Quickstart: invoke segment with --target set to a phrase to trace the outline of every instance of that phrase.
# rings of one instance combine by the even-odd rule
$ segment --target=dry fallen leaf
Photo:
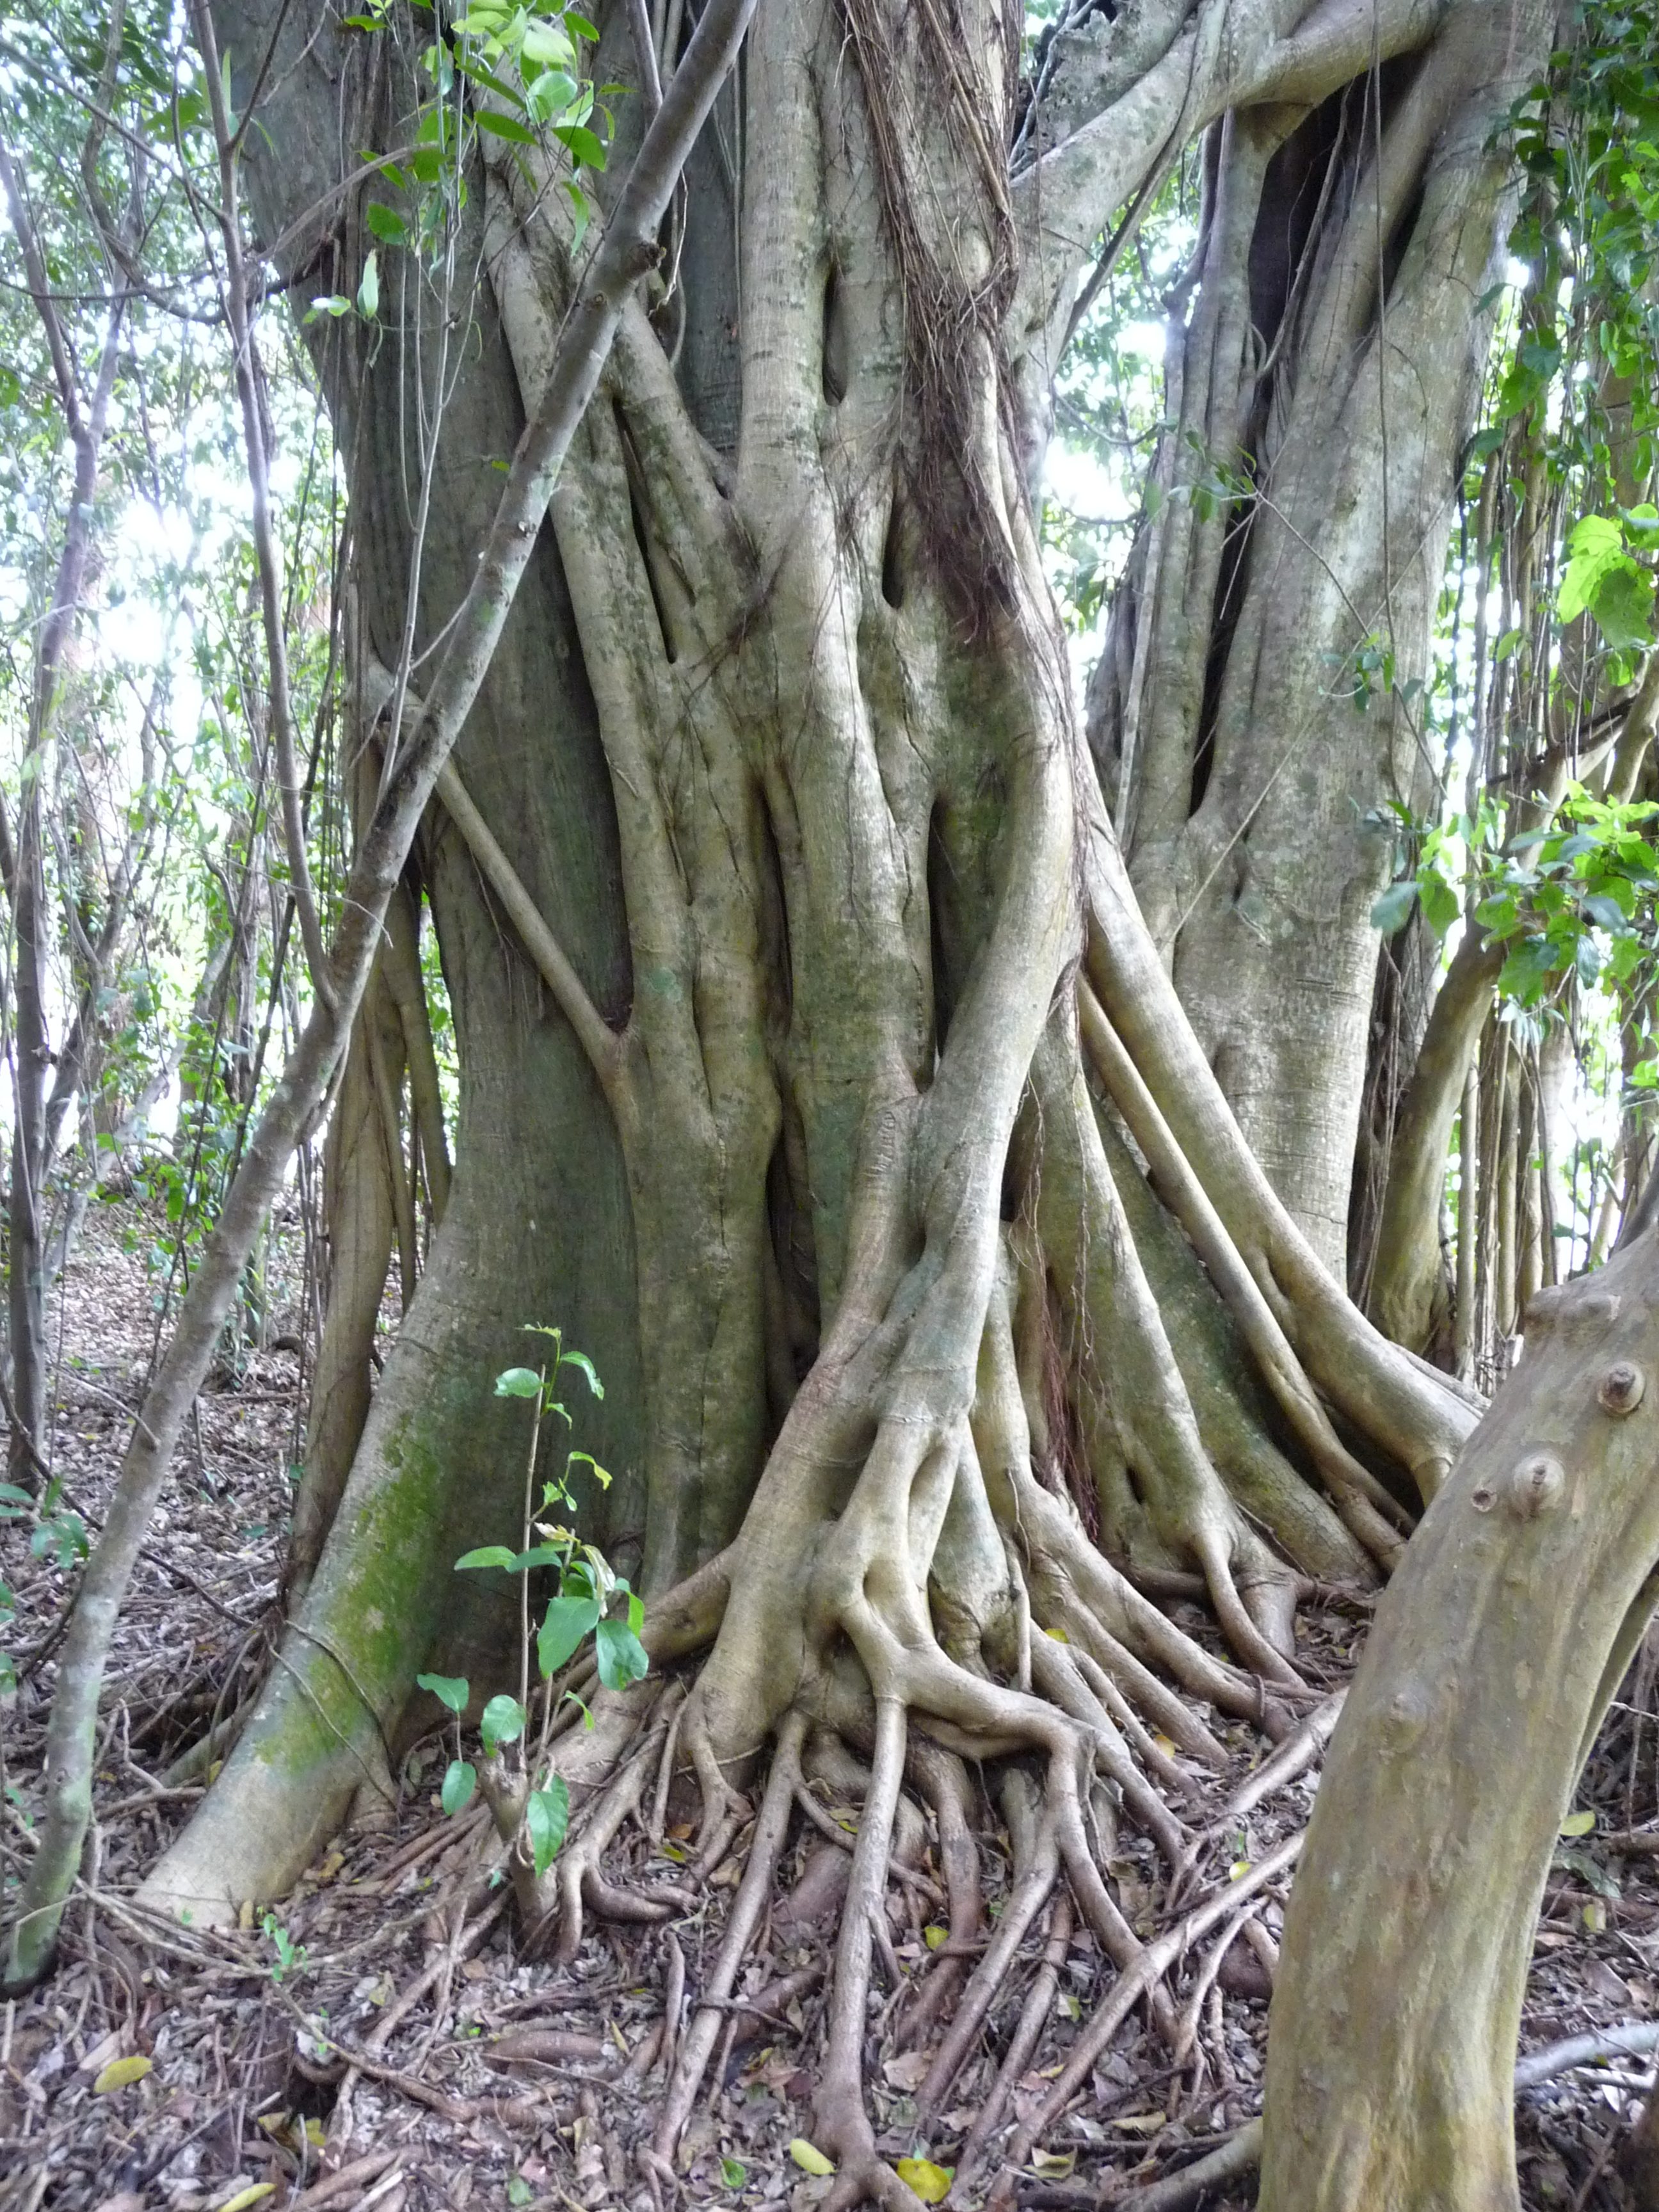
[[[883,2072],[888,2083],[906,2094],[915,2090],[926,2077],[930,2064],[927,2051],[913,2050],[884,2063]]]

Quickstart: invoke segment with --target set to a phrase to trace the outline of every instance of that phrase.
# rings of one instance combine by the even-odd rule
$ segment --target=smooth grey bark
[[[1163,472],[1174,494],[1151,526],[1093,689],[1091,732],[1124,823],[1135,882],[1206,1051],[1253,1148],[1326,1263],[1341,1280],[1377,939],[1369,912],[1389,869],[1388,838],[1366,817],[1390,799],[1423,797],[1428,776],[1410,691],[1424,673],[1460,454],[1478,395],[1489,326],[1468,311],[1505,233],[1506,167],[1492,133],[1547,46],[1546,10],[1474,5],[1452,10],[1429,50],[1383,68],[1373,94],[1362,79],[1307,118],[1263,110],[1219,126],[1195,310],[1171,353],[1171,443]],[[1191,489],[1219,466],[1250,477],[1241,503],[1203,518]],[[1388,660],[1356,699],[1358,656],[1366,645]]]

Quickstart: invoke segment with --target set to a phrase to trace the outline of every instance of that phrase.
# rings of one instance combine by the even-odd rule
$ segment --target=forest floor
[[[306,1381],[301,1355],[277,1347],[238,1358],[212,1378],[123,1617],[106,1698],[95,1829],[53,1979],[0,2014],[0,2207],[6,2212],[229,2212],[229,2208],[584,2212],[653,2203],[638,2161],[664,2083],[664,1988],[682,1978],[689,2019],[739,1873],[735,1857],[715,1869],[700,1911],[665,1928],[591,1924],[578,1958],[564,1968],[522,1954],[506,1896],[480,1856],[479,1814],[445,1820],[434,1795],[445,1753],[435,1739],[409,1752],[384,1825],[342,1838],[279,1906],[227,1936],[144,1923],[129,1902],[137,1882],[202,1793],[204,1740],[256,1684],[270,1653]],[[787,1861],[680,2162],[684,2199],[748,2212],[810,2212],[831,2186],[796,2164],[789,2146],[808,2136],[827,1966],[848,1859],[810,1828]],[[1270,1894],[1249,1939],[1228,1951],[1180,2068],[1139,2012],[1129,2018],[1020,2185],[1020,2203],[1065,2212],[1126,2203],[1259,2112],[1278,1902]],[[1659,1826],[1659,1663],[1644,1650],[1621,1693],[1579,1796],[1596,1828],[1564,1842],[1547,1893],[1528,1991],[1522,2051],[1659,2011],[1659,1859],[1597,1838]],[[53,1312],[59,1365],[51,1454],[65,1506],[97,1526],[143,1388],[155,1333],[150,1224],[131,1202],[94,1208]],[[928,1837],[910,1881],[894,1887],[890,1929],[902,1981],[872,2018],[868,2089],[882,2152],[950,2166],[990,2086],[1046,1942],[1040,1918],[1012,1985],[1012,1998],[926,2131],[915,2100],[927,2062],[904,2035],[913,1992],[934,1971],[945,1897]],[[1652,2075],[1645,2060],[1565,2072],[1517,2100],[1522,2197],[1530,2212],[1624,2207],[1615,2155]],[[0,1875],[13,1892],[30,1850],[55,1646],[76,1571],[0,1527],[0,1572],[17,1601],[9,1642],[21,1686],[0,1706]],[[1112,1975],[1087,1931],[1071,1937],[1043,2035],[1014,2094],[1015,2117],[1036,2108]],[[1210,1873],[1260,1857],[1305,1819],[1312,1783],[1301,1780],[1213,1841]],[[1168,1923],[1151,1850],[1125,1828],[1110,1869],[1126,1917],[1146,1936]],[[1335,1608],[1305,1613],[1300,1624],[1312,1679],[1334,1685],[1358,1656],[1361,1615]],[[304,1272],[292,1250],[275,1270],[270,1335],[299,1340]],[[981,1843],[991,1915],[1007,1887],[1006,1838]],[[1242,1727],[1232,1731],[1240,1778],[1268,1747]],[[652,1846],[639,1832],[617,1854],[644,1876]],[[681,1859],[690,1826],[672,1822],[660,1856]],[[1193,1959],[1172,1979],[1178,2007],[1193,1986]],[[828,1806],[844,1829],[856,1808]]]

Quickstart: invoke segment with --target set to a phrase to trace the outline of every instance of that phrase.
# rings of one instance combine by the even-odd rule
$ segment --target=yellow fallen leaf
[[[1166,1755],[1172,1755],[1177,1751],[1177,1747],[1174,1740],[1163,1732],[1155,1732],[1152,1737],[1153,1746]]]
[[[942,2202],[951,2190],[954,2169],[947,2169],[921,2158],[904,2158],[896,2162],[897,2177],[925,2203],[933,2204]]]
[[[106,2094],[123,2088],[142,2079],[152,2070],[152,2062],[148,2057],[135,2054],[116,2059],[106,2066],[95,2078],[93,2086],[94,2094]]]
[[[1050,1638],[1062,1644],[1068,1644],[1069,1638],[1064,1630],[1057,1627],[1049,1627],[1044,1632]]]
[[[1592,1899],[1585,1903],[1582,1908],[1582,1920],[1586,1929],[1592,1934],[1601,1934],[1606,1932],[1607,1919],[1606,1905],[1599,1899]]]
[[[836,2170],[834,2162],[808,2140],[796,2137],[788,2145],[789,2156],[796,2165],[809,2174],[823,2177],[833,2174]]]
[[[246,2209],[262,2201],[275,2191],[276,2184],[267,2181],[249,2185],[234,2195],[217,2209],[217,2212],[246,2212]]]
[[[289,2124],[289,2114],[285,2111],[277,2111],[257,2116],[256,2125],[265,2132],[275,2136],[285,2132]]]
[[[1149,2136],[1160,2130],[1166,2124],[1167,2116],[1161,2112],[1115,2116],[1108,2121],[1108,2126]]]
[[[1039,2175],[1053,2179],[1062,2179],[1071,2174],[1076,2164],[1076,2153],[1055,2154],[1038,2148],[1032,2150],[1031,2166]]]
[[[1230,1881],[1236,1882],[1242,1881],[1252,1869],[1252,1863],[1248,1858],[1241,1857],[1231,1863],[1229,1871]]]
[[[1563,1838],[1577,1838],[1590,1833],[1595,1826],[1596,1816],[1593,1810],[1584,1809],[1571,1813],[1562,1821],[1559,1832]]]
[[[929,1951],[937,1951],[948,1941],[949,1930],[945,1926],[935,1923],[926,1926],[923,1930],[924,1940]]]

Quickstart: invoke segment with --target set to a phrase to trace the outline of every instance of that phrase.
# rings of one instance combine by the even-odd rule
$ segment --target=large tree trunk
[[[483,1581],[453,1582],[454,1552],[516,1533],[520,1453],[489,1384],[524,1322],[558,1322],[604,1371],[613,1489],[582,1520],[651,1593],[653,1656],[705,1656],[693,1679],[601,1699],[600,1745],[676,1746],[703,1795],[705,1871],[751,1808],[740,1794],[773,1750],[747,1874],[669,2091],[657,2153],[672,2156],[777,1862],[811,1728],[847,1738],[870,1763],[813,2130],[853,2191],[903,2199],[876,2152],[859,2087],[873,1916],[908,1786],[947,1821],[974,1797],[964,1761],[1021,1760],[1021,1898],[963,2000],[981,2004],[1061,1869],[1097,1942],[1127,1972],[1142,1955],[1098,1863],[1105,1778],[1173,1862],[1181,1847],[1152,1728],[1220,1758],[1176,1690],[1284,1731],[1298,1571],[1367,1582],[1390,1565],[1474,1418],[1467,1400],[1378,1336],[1339,1287],[1376,871],[1351,808],[1413,780],[1405,710],[1328,696],[1364,640],[1354,605],[1394,623],[1397,672],[1420,662],[1440,527],[1482,349],[1469,313],[1499,231],[1504,165],[1487,139],[1537,58],[1542,23],[1473,6],[1285,25],[1263,7],[1223,49],[1199,14],[1079,88],[1067,38],[1099,57],[1101,17],[1068,25],[1018,143],[1011,27],[989,8],[778,0],[761,9],[726,122],[684,220],[699,293],[629,303],[426,848],[464,1079],[453,1193],[279,1668],[235,1755],[148,1891],[210,1918],[283,1889],[396,1741],[418,1668],[507,1666]],[[1125,858],[1075,719],[1025,489],[1042,413],[1036,356],[1067,313],[1088,243],[1179,134],[1218,124],[1208,254],[1189,350],[1272,493],[1233,533],[1158,556],[1189,633],[1145,631],[1192,712],[1138,755],[1178,799],[1179,863],[1157,860],[1150,795]],[[432,635],[462,587],[489,495],[489,468],[543,382],[570,284],[567,202],[546,153],[488,142],[473,177],[466,244],[484,270],[425,531],[419,631]],[[322,362],[351,459],[368,646],[389,664],[410,565],[406,380],[441,350],[441,312],[404,265],[404,345]],[[270,235],[325,196],[337,113],[397,143],[411,81],[313,40],[303,9],[221,9],[238,56],[279,26],[261,217]],[[1296,163],[1329,184],[1330,219],[1277,280],[1285,368],[1260,423],[1243,404],[1251,240]],[[579,1852],[556,1885],[559,1942],[615,1893]],[[1158,1597],[1206,1592],[1234,1655],[1224,1661],[1170,1624]],[[1381,79],[1373,131],[1342,120],[1340,90],[1408,51]],[[616,9],[595,72],[632,74],[627,16]],[[570,1737],[570,1779],[603,1785],[591,1741]],[[1346,1073],[1291,1081],[1317,1053]],[[348,291],[359,240],[333,240]]]

